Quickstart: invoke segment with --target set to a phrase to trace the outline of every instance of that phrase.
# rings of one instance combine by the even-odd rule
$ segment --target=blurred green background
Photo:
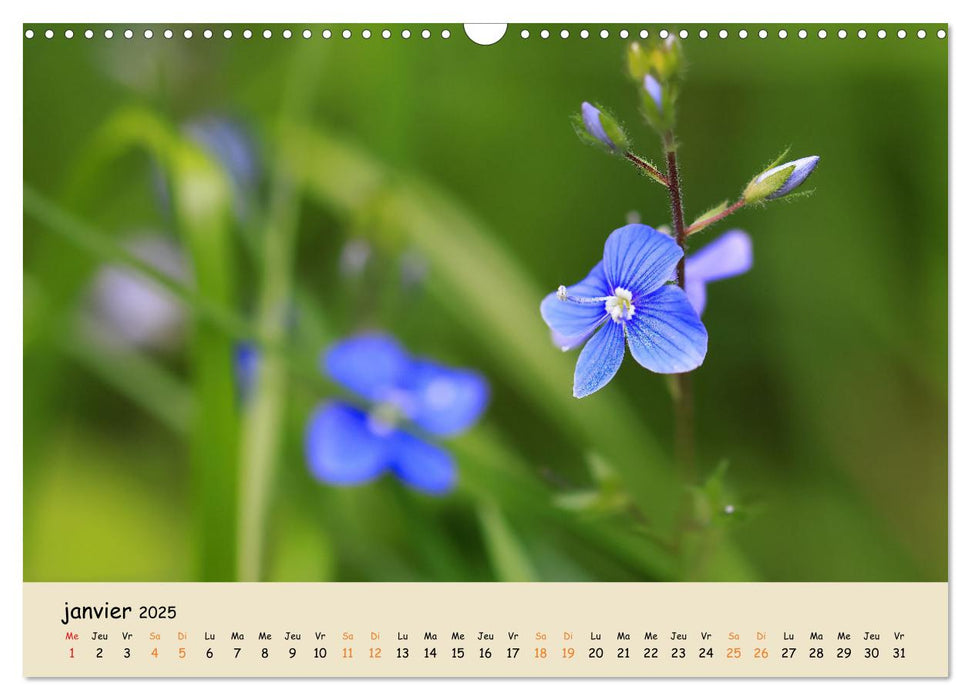
[[[410,26],[411,38],[359,35],[323,39],[317,25],[310,40],[262,27],[212,26],[215,35],[162,37],[163,26],[132,26],[134,39],[66,25],[24,41],[24,575],[27,580],[642,580],[687,578],[781,580],[947,580],[947,40],[887,25],[889,36],[827,34],[777,39],[778,27],[746,26],[748,36],[698,38],[695,26],[684,44],[689,66],[679,106],[679,153],[688,219],[739,191],[778,151],[821,156],[810,197],[741,212],[700,235],[695,247],[729,228],[745,228],[754,240],[755,266],[747,275],[711,285],[704,319],[710,335],[709,357],[695,376],[699,470],[710,480],[694,494],[699,520],[691,566],[671,549],[679,491],[671,458],[672,415],[666,382],[627,359],[615,381],[587,400],[570,397],[575,354],[553,349],[537,308],[544,293],[581,278],[601,255],[605,237],[634,211],[655,227],[669,221],[666,192],[625,164],[577,142],[567,118],[586,99],[604,104],[626,123],[637,152],[659,161],[659,144],[638,116],[636,91],[623,72],[625,46],[619,29],[659,31],[654,25],[608,26],[609,40],[545,27],[512,25],[498,45],[476,47],[458,26]],[[492,386],[492,403],[480,424],[447,445],[459,461],[459,488],[445,499],[422,496],[389,476],[366,486],[339,489],[312,480],[303,457],[303,429],[312,408],[337,390],[316,373],[317,355],[329,342],[364,328],[385,328],[414,352],[482,371]],[[107,263],[125,263],[129,241],[147,231],[165,235],[188,256],[193,281],[174,288],[187,317],[182,333],[151,349],[110,342],[90,324],[92,284]],[[184,126],[206,118],[229,119],[252,138],[257,176],[240,191]],[[233,391],[233,346],[240,339],[261,343],[266,369],[246,403]],[[370,253],[363,269],[346,268],[354,249]]]

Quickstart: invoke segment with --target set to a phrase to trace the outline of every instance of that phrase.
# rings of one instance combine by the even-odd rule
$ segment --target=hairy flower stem
[[[630,152],[625,152],[624,157],[636,166],[644,171],[653,179],[666,187],[668,186],[668,181],[655,167],[641,158]]]
[[[687,485],[695,482],[694,463],[694,421],[693,396],[690,373],[676,374],[676,388],[674,392],[675,426],[675,448],[677,461],[683,482]],[[676,243],[684,250],[687,233],[684,223],[684,212],[676,152],[673,135],[669,132],[664,139],[667,163],[667,181]],[[685,284],[685,257],[683,256],[677,266],[677,283],[684,290]]]
[[[692,566],[688,561],[685,538],[691,528],[692,516],[692,497],[689,488],[695,484],[694,449],[694,413],[692,383],[690,373],[681,373],[674,376],[673,396],[675,428],[675,455],[682,485],[679,507],[678,526],[674,539],[675,550],[682,556],[683,576],[687,579],[693,578]],[[663,142],[666,154],[668,188],[675,239],[685,253],[677,265],[677,283],[684,290],[686,280],[685,265],[687,232],[684,223],[684,212],[674,135],[668,131],[664,136]]]
[[[705,219],[696,222],[685,231],[687,237],[696,232],[705,228],[710,225],[722,220],[726,218],[738,210],[745,206],[747,202],[743,198],[731,205],[723,211]]]

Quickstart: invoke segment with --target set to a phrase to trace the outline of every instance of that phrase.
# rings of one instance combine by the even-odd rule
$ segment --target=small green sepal
[[[747,204],[752,204],[763,201],[782,188],[795,170],[795,166],[791,165],[780,169],[766,176],[760,180],[761,174],[752,180],[748,185],[743,193],[743,198]]]
[[[727,199],[719,204],[700,215],[688,228],[692,234],[702,231],[710,224],[699,226],[703,222],[716,216],[722,213],[728,209],[729,203]]]

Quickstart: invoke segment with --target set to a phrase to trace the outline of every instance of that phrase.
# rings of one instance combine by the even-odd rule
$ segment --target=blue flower
[[[743,274],[752,267],[752,243],[748,234],[740,230],[733,230],[724,234],[687,258],[685,264],[686,292],[691,303],[699,316],[703,313],[706,303],[706,287],[707,283]]]
[[[446,450],[413,434],[411,425],[432,436],[454,436],[466,430],[479,419],[488,402],[489,390],[484,377],[470,370],[449,368],[428,360],[409,356],[395,340],[385,335],[368,334],[338,342],[326,352],[322,361],[324,373],[368,402],[370,409],[365,410],[341,401],[333,401],[318,406],[310,418],[305,435],[305,447],[310,470],[315,477],[329,483],[350,485],[369,481],[389,470],[411,487],[434,494],[445,493],[454,486],[457,476],[454,460]]]
[[[92,282],[88,314],[95,330],[111,345],[134,347],[163,352],[175,350],[181,346],[184,340],[187,318],[184,304],[169,290],[141,273],[123,265],[110,264],[100,267]],[[181,248],[172,237],[158,234],[139,234],[126,240],[123,245],[128,252],[157,271],[188,286],[192,285],[192,269]]]
[[[561,286],[557,292],[548,295],[541,304],[541,315],[553,333],[554,342],[566,351],[590,339],[580,353],[575,372],[573,394],[580,399],[605,386],[618,371],[624,357],[625,339],[635,360],[649,370],[660,373],[684,373],[701,366],[707,351],[707,331],[683,290],[669,282],[684,252],[672,238],[646,225],[632,224],[615,230],[606,240],[603,260],[597,263],[585,279],[570,287]]]
[[[346,278],[360,277],[372,256],[372,248],[368,241],[360,237],[356,237],[347,241],[341,249],[338,268],[341,275]]]

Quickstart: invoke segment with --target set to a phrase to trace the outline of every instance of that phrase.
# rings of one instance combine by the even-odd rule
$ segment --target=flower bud
[[[805,181],[814,170],[818,163],[820,156],[809,156],[770,168],[759,175],[749,184],[743,195],[746,202],[751,203],[758,201],[775,199],[788,195]]]
[[[627,152],[629,144],[626,135],[617,122],[611,115],[599,108],[587,102],[583,102],[581,106],[581,113],[573,117],[574,128],[581,140],[591,144],[600,146],[615,154],[622,155]]]
[[[666,82],[657,76],[653,71],[645,75],[641,81],[642,112],[649,125],[661,134],[668,131],[674,126],[674,115],[677,92],[677,85],[673,82]]]
[[[644,76],[643,84],[646,91],[656,105],[659,113],[663,113],[663,92],[661,84],[653,74],[649,73]]]
[[[649,73],[651,69],[650,53],[644,49],[640,43],[636,42],[632,42],[628,47],[627,56],[628,71],[631,77],[636,81],[641,81],[645,75]]]
[[[628,72],[633,79],[639,82],[649,73],[653,73],[660,81],[665,82],[675,77],[681,70],[683,63],[680,43],[673,34],[662,41],[654,41],[646,48],[638,42],[634,42],[629,45],[627,55]]]

